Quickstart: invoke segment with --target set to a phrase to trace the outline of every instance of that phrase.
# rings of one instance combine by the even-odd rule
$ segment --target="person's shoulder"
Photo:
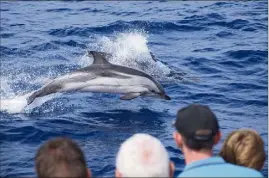
[[[259,178],[264,177],[261,173],[253,169],[232,164],[228,163],[224,163],[226,164],[216,165],[218,164],[214,165],[202,167],[191,170],[181,172],[178,176],[179,177],[255,177]]]
[[[185,171],[181,172],[182,173],[178,174],[177,178],[191,177],[198,177],[201,175],[199,173],[195,172],[183,172]]]
[[[235,165],[227,163],[228,164],[233,167],[234,167],[235,170],[239,173],[243,174],[247,177],[264,177],[260,172],[254,169],[252,169],[250,168],[237,165]]]

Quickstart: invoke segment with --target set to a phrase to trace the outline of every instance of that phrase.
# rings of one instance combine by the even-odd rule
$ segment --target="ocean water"
[[[48,1],[42,2],[5,2],[1,1],[1,44],[0,48],[1,60],[1,69],[0,152],[0,177],[26,177],[35,176],[34,157],[39,146],[48,139],[59,136],[68,136],[78,142],[85,154],[88,165],[92,170],[94,176],[114,176],[115,156],[121,143],[131,135],[137,133],[148,133],[158,138],[163,142],[176,166],[176,174],[180,173],[184,167],[184,158],[171,137],[174,130],[171,125],[178,109],[192,103],[208,104],[218,117],[223,137],[220,144],[215,147],[214,152],[218,153],[227,134],[236,129],[245,128],[252,128],[258,131],[264,139],[266,152],[268,148],[268,97],[267,93],[268,69],[267,32],[268,28],[267,1],[252,1],[242,2],[222,1],[147,2],[143,1],[125,2],[59,2]],[[97,50],[112,53],[113,57],[110,62],[143,70],[156,78],[162,84],[172,101],[150,98],[139,98],[129,101],[121,101],[117,94],[93,93],[78,93],[60,94],[42,98],[31,107],[25,107],[26,97],[32,92],[56,77],[82,67],[89,65],[93,60],[85,55],[87,50]],[[262,170],[264,176],[268,176],[268,160]],[[158,60],[157,64],[150,58],[150,50]]]

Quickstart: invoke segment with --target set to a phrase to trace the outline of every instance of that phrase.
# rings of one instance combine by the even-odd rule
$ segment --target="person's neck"
[[[211,150],[201,150],[197,151],[188,149],[184,149],[184,150],[183,154],[184,152],[185,161],[186,165],[191,163],[197,161],[211,157],[212,157],[213,154]]]

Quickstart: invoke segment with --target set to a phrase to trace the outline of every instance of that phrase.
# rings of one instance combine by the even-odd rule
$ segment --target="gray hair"
[[[156,138],[148,134],[143,134],[139,133],[141,134],[136,134],[131,137],[124,142],[121,146],[116,159],[116,167],[118,171],[122,174],[122,177],[169,177],[169,156],[165,148],[161,142]]]

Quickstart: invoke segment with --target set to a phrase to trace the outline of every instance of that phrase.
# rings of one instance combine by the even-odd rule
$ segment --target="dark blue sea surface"
[[[0,159],[0,176],[15,177],[15,176],[26,177],[35,176],[34,157],[38,147],[48,139],[59,136],[68,136],[77,141],[85,153],[88,165],[92,170],[94,176],[114,176],[115,156],[121,143],[133,134],[143,132],[157,137],[163,142],[176,166],[176,175],[184,169],[184,160],[182,154],[177,148],[172,137],[173,130],[172,123],[178,109],[192,103],[199,103],[209,105],[218,117],[223,135],[221,143],[216,146],[214,152],[218,153],[225,137],[233,130],[243,128],[251,128],[257,130],[264,139],[266,152],[268,148],[268,87],[268,65],[267,32],[268,28],[267,1],[225,2],[218,1],[162,2],[129,1],[95,2],[55,2],[51,1],[39,2],[1,1],[1,44],[0,48],[1,60],[1,87],[0,136],[1,140]],[[154,98],[139,98],[129,101],[118,100],[120,95],[96,93],[70,93],[51,98],[39,106],[15,112],[21,105],[27,94],[39,88],[50,79],[90,64],[91,59],[85,56],[86,50],[98,50],[112,53],[118,56],[110,62],[135,67],[149,73],[159,80],[172,100],[168,101]],[[150,50],[160,62],[158,66],[148,66],[151,62],[147,54]],[[264,176],[268,176],[268,160],[262,170]],[[173,74],[169,76],[167,70],[173,70]]]

